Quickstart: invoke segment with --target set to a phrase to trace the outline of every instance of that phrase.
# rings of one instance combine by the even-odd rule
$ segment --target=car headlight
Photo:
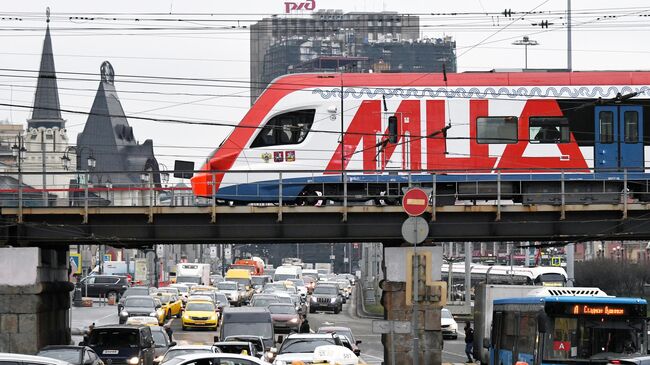
[[[135,356],[133,357],[132,357],[127,360],[127,364],[131,365],[135,365],[139,364],[140,360],[139,357]]]
[[[294,324],[297,323],[298,323],[298,318],[292,318],[289,322]]]
[[[317,302],[317,298],[313,296],[312,296],[310,300],[310,301],[315,302]]]
[[[215,314],[214,313],[211,317],[210,316],[211,320],[216,320],[217,318],[216,312]]]
[[[331,298],[331,303],[335,303],[337,299],[338,298]]]
[[[157,313],[155,312],[151,312],[149,315],[149,316],[154,317],[158,316],[157,315]]]
[[[120,312],[120,317],[127,318],[129,315],[127,311],[124,311]]]
[[[160,363],[163,359],[163,355],[158,355],[160,356],[157,356],[154,360],[155,363]]]
[[[274,365],[287,365],[285,361],[280,360],[276,360],[274,363]]]

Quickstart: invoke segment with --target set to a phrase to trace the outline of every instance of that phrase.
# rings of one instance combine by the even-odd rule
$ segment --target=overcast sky
[[[242,27],[271,14],[283,14],[285,6],[283,0],[255,0],[237,1],[215,0],[178,1],[162,0],[113,0],[104,2],[84,0],[30,1],[3,1],[0,13],[0,91],[0,104],[32,105],[36,81],[34,71],[38,70],[45,27],[45,8],[50,5],[52,14],[51,31],[62,109],[89,112],[98,85],[100,64],[106,59],[112,63],[116,76],[115,85],[127,116],[139,116],[237,124],[249,107],[249,33]],[[345,11],[392,11],[421,14],[422,34],[426,37],[451,36],[457,41],[458,71],[522,68],[524,63],[524,49],[510,44],[516,39],[528,35],[541,44],[529,48],[529,68],[562,68],[567,66],[565,16],[557,13],[566,9],[566,0],[505,1],[499,0],[436,1],[426,0],[316,0],[316,9],[341,9]],[[650,4],[646,1],[629,1],[573,0],[573,70],[648,70],[650,51]],[[189,159],[200,163],[231,129],[226,127],[181,125],[129,119],[138,140],[153,139],[156,157],[171,169],[174,159]],[[140,75],[223,80],[218,82],[179,81],[188,85],[143,84],[141,79],[128,78],[123,75]],[[0,119],[22,124],[29,118],[31,110],[0,105]],[[81,114],[63,113],[73,144],[87,119]],[[512,8],[512,18],[490,14],[499,12]],[[548,29],[533,25],[547,19],[550,24]],[[121,13],[100,18],[95,13]],[[472,13],[451,15],[431,15],[431,13]],[[519,13],[533,10],[541,14],[523,15]],[[172,80],[152,79],[153,83],[164,83]],[[66,74],[62,72],[89,73],[93,75]],[[95,19],[71,19],[71,17],[91,17]]]

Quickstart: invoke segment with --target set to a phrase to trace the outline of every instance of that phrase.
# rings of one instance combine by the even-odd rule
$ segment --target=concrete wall
[[[66,249],[16,248],[0,248],[0,352],[8,352],[34,354],[45,345],[69,344],[71,339],[69,325],[70,292],[73,287],[67,278],[68,261]]]

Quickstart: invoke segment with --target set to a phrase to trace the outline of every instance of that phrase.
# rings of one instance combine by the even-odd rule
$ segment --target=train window
[[[514,116],[503,116],[499,117],[480,117],[476,119],[477,141],[480,144],[510,144],[517,143],[518,139],[518,118]]]
[[[561,117],[529,117],[529,137],[531,143],[566,143],[570,142],[569,123],[567,118]]]
[[[281,114],[273,117],[260,132],[251,145],[252,148],[281,145],[298,144],[303,142],[310,130],[313,123],[315,113],[315,109],[305,109]]]
[[[639,143],[638,122],[638,112],[634,111],[624,111],[624,139],[625,143]]]
[[[613,143],[614,139],[614,116],[613,112],[609,111],[601,111],[599,114],[600,138],[600,143],[606,144]]]

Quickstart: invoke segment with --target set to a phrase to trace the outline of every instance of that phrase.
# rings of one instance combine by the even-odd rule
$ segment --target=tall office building
[[[361,13],[357,12],[345,13],[339,10],[326,10],[316,12],[309,16],[300,16],[294,15],[265,18],[251,26],[250,58],[251,102],[252,104],[274,78],[288,73],[336,71],[353,72],[441,72],[443,62],[449,72],[456,72],[455,42],[449,37],[441,39],[423,39],[420,35],[420,20],[418,16],[391,12]]]

